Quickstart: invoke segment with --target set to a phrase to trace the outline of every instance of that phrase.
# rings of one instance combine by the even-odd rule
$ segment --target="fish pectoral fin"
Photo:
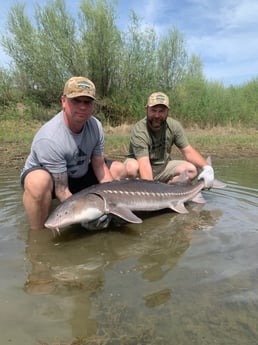
[[[121,218],[126,221],[132,223],[142,223],[142,219],[141,219],[134,214],[129,208],[122,207],[118,207],[118,206],[109,210],[109,214],[110,213]]]
[[[173,205],[173,204],[169,207],[173,210],[178,213],[183,214],[188,213],[188,210],[187,210],[182,202],[177,203],[176,205]]]

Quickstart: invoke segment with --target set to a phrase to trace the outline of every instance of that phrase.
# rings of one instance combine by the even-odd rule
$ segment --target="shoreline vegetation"
[[[156,91],[163,91],[169,96],[171,106],[170,115],[184,125],[190,143],[205,157],[210,155],[212,159],[223,158],[258,157],[257,135],[258,131],[258,75],[241,85],[233,85],[225,86],[221,81],[207,80],[203,70],[203,63],[200,57],[188,52],[184,35],[175,27],[170,27],[160,35],[152,25],[142,25],[141,19],[135,13],[131,13],[127,27],[120,31],[115,20],[118,13],[117,5],[101,0],[96,3],[89,1],[81,3],[79,20],[68,12],[63,1],[51,2],[47,5],[37,8],[32,16],[26,16],[24,6],[17,4],[10,11],[2,39],[0,43],[13,61],[8,68],[0,68],[0,156],[2,166],[21,169],[30,150],[31,141],[38,128],[61,109],[60,98],[64,83],[71,76],[85,75],[95,83],[97,95],[93,113],[102,122],[106,136],[105,151],[106,157],[124,161],[129,141],[130,126],[145,115],[144,106],[149,95]],[[182,157],[174,147],[172,153],[175,158]]]
[[[206,157],[210,155],[212,158],[225,159],[247,158],[258,157],[258,143],[257,145],[258,132],[258,128],[246,128],[234,126],[216,127],[201,129],[196,126],[189,128],[185,128],[186,133],[191,144]],[[33,136],[43,123],[36,121],[26,122],[14,120],[9,120],[0,122],[0,156],[2,168],[8,168],[21,169],[29,152]],[[127,152],[131,125],[124,124],[116,127],[104,126],[105,138],[105,153],[107,158],[123,161]],[[171,153],[175,158],[182,157],[174,146]]]

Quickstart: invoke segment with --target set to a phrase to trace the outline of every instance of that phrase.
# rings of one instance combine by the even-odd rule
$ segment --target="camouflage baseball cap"
[[[156,105],[164,105],[168,108],[170,108],[169,105],[169,99],[167,95],[161,92],[156,92],[154,93],[153,93],[149,96],[147,106],[152,107]]]
[[[86,96],[91,98],[95,100],[95,96],[96,90],[95,86],[93,82],[87,78],[83,77],[71,77],[65,84],[63,94],[65,96],[68,98],[74,98],[82,96]]]

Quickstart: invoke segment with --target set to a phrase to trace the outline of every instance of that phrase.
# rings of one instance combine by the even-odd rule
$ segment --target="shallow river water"
[[[144,215],[143,224],[110,228],[100,232],[90,232],[78,226],[69,229],[56,238],[50,231],[31,232],[22,204],[22,193],[19,181],[19,170],[2,171],[0,182],[0,306],[0,344],[24,345],[41,344],[93,344],[120,345],[149,344],[184,345],[188,344],[251,345],[258,344],[258,181],[257,173],[258,160],[219,160],[213,162],[217,178],[227,183],[226,189],[207,191],[203,193],[207,203],[203,205],[190,203],[186,206],[190,213],[182,215],[167,211]]]

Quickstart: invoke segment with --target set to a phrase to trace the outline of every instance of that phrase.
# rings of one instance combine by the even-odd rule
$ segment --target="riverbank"
[[[236,158],[247,158],[258,157],[258,130],[254,128],[252,129],[225,127],[219,127],[207,129],[201,129],[197,128],[187,128],[186,132],[189,139],[190,143],[206,157],[210,155],[213,158],[221,158],[229,159]],[[2,168],[9,167],[21,169],[29,152],[32,139],[37,130],[42,124],[34,124],[27,128],[23,128],[19,131],[21,127],[17,125],[12,127],[12,132],[8,133],[11,127],[7,126],[4,136],[1,131],[0,146],[0,158]],[[130,130],[131,126],[127,125],[123,125],[115,128],[109,127],[105,127],[105,152],[107,157],[113,159],[123,160],[126,154],[128,146]],[[180,157],[179,151],[174,147],[172,153],[176,157]]]

